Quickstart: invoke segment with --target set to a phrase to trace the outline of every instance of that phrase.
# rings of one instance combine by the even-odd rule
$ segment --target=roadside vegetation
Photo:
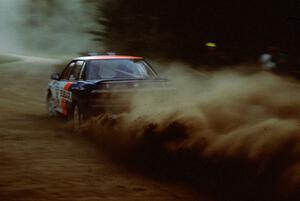
[[[255,0],[250,3],[241,4],[240,2],[231,0],[222,2],[216,0],[196,2],[192,1],[182,2],[151,0],[142,1],[138,0],[127,1],[123,0],[116,0],[112,1],[89,1],[95,3],[97,8],[95,20],[103,28],[90,31],[94,36],[94,39],[105,46],[108,51],[117,51],[118,53],[127,54],[142,55],[147,57],[181,61],[187,63],[196,65],[206,63],[211,63],[212,58],[222,64],[230,64],[239,63],[240,60],[252,58],[256,61],[260,53],[268,46],[277,46],[292,53],[297,52],[295,48],[299,47],[298,30],[294,28],[299,25],[299,21],[294,20],[296,11],[293,6],[293,3],[287,4],[268,0],[263,2]],[[215,51],[207,46],[210,42],[216,45]],[[268,8],[268,14],[264,8]]]
[[[7,55],[0,55],[0,64],[14,62],[19,61],[22,59],[13,56]]]

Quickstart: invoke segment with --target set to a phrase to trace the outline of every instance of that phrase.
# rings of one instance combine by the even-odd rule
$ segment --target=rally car
[[[74,129],[78,129],[84,120],[92,116],[107,112],[114,113],[125,112],[130,110],[130,96],[137,91],[144,91],[144,93],[152,93],[155,91],[171,91],[173,89],[168,80],[160,78],[152,67],[141,57],[112,55],[106,55],[86,56],[73,59],[64,69],[61,73],[52,73],[51,80],[48,86],[47,95],[47,101],[48,115],[53,116],[62,115],[73,121]]]

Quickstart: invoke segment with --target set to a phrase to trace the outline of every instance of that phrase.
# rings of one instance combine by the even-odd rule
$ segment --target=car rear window
[[[144,60],[140,59],[132,59],[134,60],[126,59],[115,59],[111,60],[91,60],[88,65],[87,69],[86,78],[87,80],[108,79],[152,79],[156,77],[155,73],[151,68]]]

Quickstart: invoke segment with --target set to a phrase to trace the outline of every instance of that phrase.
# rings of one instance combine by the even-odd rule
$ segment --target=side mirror
[[[59,80],[60,78],[60,74],[58,73],[55,73],[51,74],[51,79],[54,80]]]

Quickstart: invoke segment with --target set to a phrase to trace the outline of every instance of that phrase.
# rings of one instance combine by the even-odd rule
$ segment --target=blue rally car
[[[116,113],[125,112],[130,110],[130,96],[137,91],[145,91],[149,94],[155,91],[169,91],[173,90],[167,79],[159,78],[154,70],[142,57],[107,55],[90,56],[75,58],[69,63],[61,73],[55,73],[51,75],[51,81],[48,86],[47,95],[48,116],[53,116],[62,115],[73,121],[74,129],[79,129],[80,125],[82,121],[92,116],[107,112],[112,113]]]

